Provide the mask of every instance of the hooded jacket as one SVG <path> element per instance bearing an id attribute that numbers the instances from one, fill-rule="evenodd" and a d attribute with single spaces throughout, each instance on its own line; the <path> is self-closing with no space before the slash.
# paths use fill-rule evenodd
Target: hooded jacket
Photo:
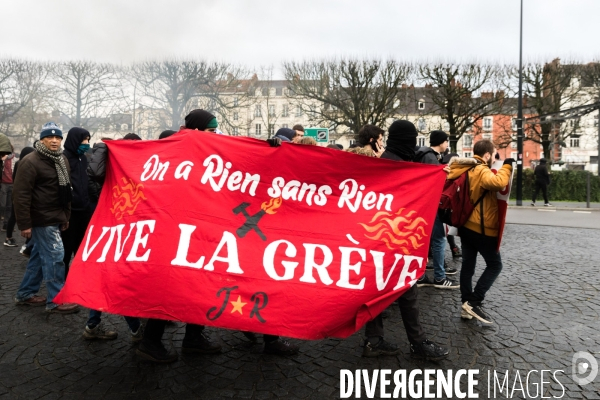
<path id="1" fill-rule="evenodd" d="M 535 179 L 536 184 L 547 185 L 551 184 L 550 180 L 550 176 L 548 172 L 546 163 L 540 163 L 540 164 L 536 166 L 534 171 Z"/>
<path id="2" fill-rule="evenodd" d="M 89 209 L 90 201 L 88 191 L 89 180 L 87 173 L 88 160 L 85 154 L 80 155 L 77 151 L 79 146 L 86 138 L 90 138 L 90 134 L 86 129 L 75 127 L 70 129 L 65 140 L 63 154 L 67 157 L 70 167 L 71 184 L 73 188 L 73 194 L 71 206 L 74 211 L 84 211 Z"/>
<path id="3" fill-rule="evenodd" d="M 0 134 L 0 154 L 3 153 L 12 153 L 13 150 L 10 141 L 6 135 L 2 134 Z M 3 160 L 2 162 L 0 157 L 0 174 L 3 169 L 4 165 Z"/>
<path id="4" fill-rule="evenodd" d="M 512 170 L 512 166 L 507 164 L 502 166 L 495 175 L 482 158 L 476 155 L 472 158 L 466 158 L 456 157 L 451 159 L 448 165 L 450 169 L 447 179 L 456 179 L 463 173 L 468 171 L 470 199 L 473 204 L 479 199 L 485 190 L 489 190 L 482 200 L 483 206 L 485 236 L 498 237 L 498 213 L 497 192 L 502 190 L 508 185 Z M 478 204 L 469 218 L 464 227 L 480 234 L 481 234 L 481 210 Z"/>
<path id="5" fill-rule="evenodd" d="M 416 150 L 415 154 L 414 161 L 426 164 L 439 165 L 440 161 L 438 157 L 440 155 L 435 150 L 427 146 L 423 146 L 425 147 L 420 147 Z"/>

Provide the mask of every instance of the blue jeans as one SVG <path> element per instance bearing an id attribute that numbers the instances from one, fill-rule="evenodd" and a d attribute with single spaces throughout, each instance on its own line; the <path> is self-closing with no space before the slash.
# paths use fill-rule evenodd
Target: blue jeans
<path id="1" fill-rule="evenodd" d="M 90 310 L 89 317 L 87 325 L 91 330 L 95 327 L 100 324 L 101 320 L 102 312 L 95 310 Z M 130 317 L 124 316 L 125 319 L 128 325 L 131 332 L 137 332 L 140 326 L 140 319 L 136 317 Z"/>
<path id="2" fill-rule="evenodd" d="M 32 242 L 34 243 L 24 276 L 16 295 L 16 299 L 20 301 L 26 300 L 37 294 L 43 281 L 45 282 L 48 294 L 46 308 L 51 309 L 59 306 L 53 302 L 53 299 L 63 287 L 65 280 L 65 267 L 63 261 L 64 253 L 64 249 L 60 233 L 59 225 L 42 227 L 32 227 Z"/>
<path id="3" fill-rule="evenodd" d="M 446 238 L 443 222 L 436 216 L 432 232 L 431 241 L 431 250 L 433 262 L 434 276 L 435 280 L 439 281 L 445 278 L 446 276 L 444 265 Z"/>
<path id="4" fill-rule="evenodd" d="M 483 301 L 487 292 L 491 287 L 500 273 L 503 267 L 500 254 L 496 250 L 498 238 L 483 235 L 461 226 L 459 233 L 461 239 L 463 259 L 460 277 L 460 286 L 462 303 L 468 301 L 477 304 Z M 472 287 L 472 279 L 475 272 L 477 253 L 481 254 L 485 261 L 486 267 L 480 277 L 474 289 Z"/>

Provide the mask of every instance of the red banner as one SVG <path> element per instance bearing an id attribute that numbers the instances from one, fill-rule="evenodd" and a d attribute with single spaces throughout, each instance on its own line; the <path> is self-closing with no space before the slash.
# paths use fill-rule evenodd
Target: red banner
<path id="1" fill-rule="evenodd" d="M 496 251 L 499 251 L 503 235 L 505 225 L 508 206 L 514 173 L 515 168 L 513 167 L 510 179 L 508 185 L 501 191 L 497 192 L 498 214 L 498 240 L 497 247 Z M 493 163 L 491 170 L 496 174 L 499 169 L 503 167 L 503 161 L 498 160 Z"/>
<path id="2" fill-rule="evenodd" d="M 441 167 L 371 158 L 321 147 L 285 143 L 273 149 L 264 141 L 185 130 L 161 141 L 110 141 L 107 174 L 100 201 L 69 272 L 67 282 L 55 301 L 74 303 L 115 314 L 166 319 L 306 339 L 349 336 L 393 302 L 424 273 L 431 231 L 445 177 Z"/>

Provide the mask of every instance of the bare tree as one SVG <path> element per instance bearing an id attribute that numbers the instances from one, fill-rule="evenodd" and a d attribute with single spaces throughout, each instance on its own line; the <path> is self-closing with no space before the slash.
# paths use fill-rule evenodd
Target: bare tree
<path id="1" fill-rule="evenodd" d="M 455 153 L 458 140 L 466 133 L 474 130 L 475 135 L 479 133 L 479 128 L 484 118 L 496 113 L 500 106 L 500 99 L 505 95 L 499 90 L 502 79 L 503 67 L 494 64 L 438 62 L 440 63 L 420 63 L 417 69 L 418 77 L 426 86 L 432 89 L 428 91 L 433 106 L 428 114 L 439 116 L 448 123 L 451 150 Z"/>
<path id="2" fill-rule="evenodd" d="M 164 60 L 160 61 L 149 61 L 134 65 L 133 69 L 136 78 L 144 89 L 144 95 L 149 102 L 150 107 L 166 110 L 169 116 L 168 126 L 174 130 L 178 130 L 185 116 L 192 108 L 199 107 L 219 114 L 221 124 L 227 126 L 237 126 L 229 120 L 227 110 L 240 106 L 247 97 L 247 93 L 244 89 L 242 80 L 245 74 L 244 69 L 225 63 L 211 63 L 203 61 L 185 60 Z"/>
<path id="3" fill-rule="evenodd" d="M 70 119 L 70 126 L 83 126 L 90 130 L 94 128 L 89 125 L 93 118 L 102 118 L 123 110 L 125 97 L 119 69 L 112 64 L 96 63 L 89 61 L 69 61 L 52 64 L 51 74 L 56 94 L 53 105 Z"/>
<path id="4" fill-rule="evenodd" d="M 412 65 L 391 60 L 383 61 L 374 59 L 362 60 L 343 58 L 329 60 L 296 62 L 292 61 L 283 63 L 285 77 L 288 81 L 290 96 L 315 123 L 322 124 L 333 129 L 344 127 L 356 134 L 364 124 L 371 124 L 383 127 L 388 119 L 394 117 L 402 106 L 399 93 L 402 84 L 406 81 Z"/>

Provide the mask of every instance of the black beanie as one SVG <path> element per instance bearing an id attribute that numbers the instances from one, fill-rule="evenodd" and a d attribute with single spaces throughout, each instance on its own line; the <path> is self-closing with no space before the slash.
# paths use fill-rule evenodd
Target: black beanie
<path id="1" fill-rule="evenodd" d="M 443 131 L 439 130 L 435 130 L 430 132 L 430 138 L 429 138 L 431 147 L 432 146 L 438 146 L 443 143 L 447 141 L 448 141 L 448 134 L 447 134 Z"/>
<path id="2" fill-rule="evenodd" d="M 123 140 L 142 140 L 142 138 L 141 137 L 134 133 L 127 133 L 123 138 Z"/>
<path id="3" fill-rule="evenodd" d="M 188 114 L 185 118 L 185 127 L 189 129 L 197 129 L 203 132 L 207 128 L 209 123 L 216 118 L 214 115 L 207 111 L 202 109 L 195 109 Z"/>
<path id="4" fill-rule="evenodd" d="M 176 133 L 176 131 L 172 130 L 165 130 L 159 135 L 159 139 L 163 139 L 168 137 Z"/>
<path id="5" fill-rule="evenodd" d="M 275 136 L 286 138 L 290 141 L 296 136 L 296 131 L 293 130 L 288 128 L 281 128 L 277 131 Z"/>
<path id="6" fill-rule="evenodd" d="M 386 150 L 400 157 L 406 161 L 411 161 L 414 157 L 418 133 L 414 124 L 406 120 L 396 120 L 391 125 L 388 130 L 389 133 L 386 144 Z"/>

